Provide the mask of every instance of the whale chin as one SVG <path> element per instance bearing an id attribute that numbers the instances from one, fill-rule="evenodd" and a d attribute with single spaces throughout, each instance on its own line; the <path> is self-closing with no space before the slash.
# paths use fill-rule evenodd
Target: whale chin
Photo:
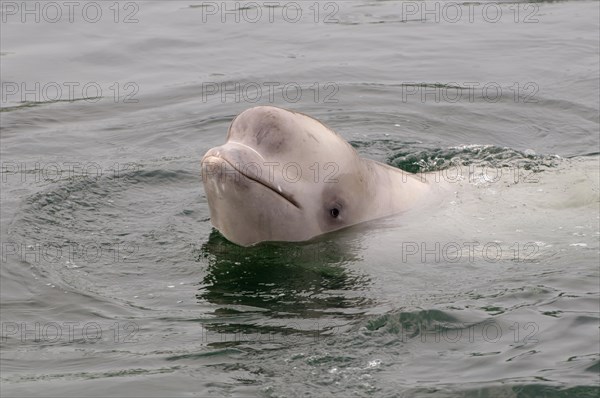
<path id="1" fill-rule="evenodd" d="M 263 241 L 306 241 L 319 233 L 311 231 L 309 219 L 297 203 L 263 182 L 245 174 L 232 167 L 230 163 L 221 157 L 211 156 L 205 156 L 202 163 L 203 170 L 208 169 L 212 172 L 205 172 L 202 177 L 210 212 L 211 222 L 216 229 L 226 238 L 232 242 L 242 246 L 250 246 Z M 297 224 L 297 228 L 289 229 L 289 223 Z"/>

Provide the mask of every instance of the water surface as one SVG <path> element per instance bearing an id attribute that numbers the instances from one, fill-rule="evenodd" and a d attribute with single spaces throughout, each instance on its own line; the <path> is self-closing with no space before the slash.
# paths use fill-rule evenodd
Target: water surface
<path id="1" fill-rule="evenodd" d="M 226 15 L 217 3 L 178 1 L 101 4 L 102 15 L 95 23 L 91 8 L 53 22 L 50 8 L 36 21 L 29 14 L 22 23 L 21 3 L 2 2 L 1 50 L 2 260 L 2 396 L 219 396 L 592 397 L 599 393 L 599 176 L 599 4 L 593 1 L 461 3 L 458 20 L 446 3 L 374 1 L 310 3 L 228 3 Z M 375 221 L 300 244 L 269 243 L 250 248 L 235 247 L 211 227 L 198 161 L 209 148 L 223 143 L 229 123 L 242 109 L 267 103 L 311 114 L 339 132 L 363 155 L 422 175 L 446 189 L 429 210 Z M 296 22 L 291 10 L 297 4 L 303 14 Z"/>

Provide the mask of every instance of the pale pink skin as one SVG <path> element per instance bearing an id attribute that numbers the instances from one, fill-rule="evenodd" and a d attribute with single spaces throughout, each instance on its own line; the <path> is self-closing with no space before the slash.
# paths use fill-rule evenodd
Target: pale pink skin
<path id="1" fill-rule="evenodd" d="M 212 224 L 229 240 L 239 245 L 248 246 L 265 241 L 305 241 L 322 234 L 352 225 L 402 212 L 413 207 L 427 196 L 432 188 L 411 174 L 375 161 L 361 158 L 343 138 L 315 119 L 303 114 L 269 106 L 260 106 L 244 111 L 232 121 L 225 145 L 210 149 L 202 159 L 202 177 L 210 211 Z"/>

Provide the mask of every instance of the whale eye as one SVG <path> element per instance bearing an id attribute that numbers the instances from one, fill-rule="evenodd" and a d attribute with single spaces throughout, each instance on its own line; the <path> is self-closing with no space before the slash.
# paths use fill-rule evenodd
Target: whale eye
<path id="1" fill-rule="evenodd" d="M 337 218 L 338 217 L 340 212 L 339 209 L 334 207 L 335 208 L 330 209 L 330 214 L 333 218 Z"/>

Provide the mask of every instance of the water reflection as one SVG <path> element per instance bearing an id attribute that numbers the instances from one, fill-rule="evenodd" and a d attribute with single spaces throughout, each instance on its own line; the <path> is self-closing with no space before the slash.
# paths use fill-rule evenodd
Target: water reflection
<path id="1" fill-rule="evenodd" d="M 314 333 L 316 321 L 322 326 L 328 323 L 330 330 L 334 326 L 346 323 L 360 315 L 371 302 L 364 293 L 370 283 L 369 277 L 351 268 L 348 264 L 360 261 L 359 246 L 356 242 L 325 238 L 305 243 L 266 243 L 247 248 L 232 244 L 214 229 L 199 251 L 197 261 L 208 264 L 207 273 L 201 283 L 197 299 L 219 305 L 211 321 L 203 326 L 219 333 L 256 333 L 262 330 L 271 333 Z"/>
<path id="2" fill-rule="evenodd" d="M 274 316 L 281 312 L 303 316 L 318 316 L 324 309 L 330 314 L 336 310 L 343 314 L 343 309 L 365 305 L 365 299 L 354 294 L 349 295 L 344 293 L 365 289 L 370 282 L 367 276 L 345 267 L 349 262 L 361 261 L 357 251 L 337 240 L 322 240 L 299 244 L 275 243 L 267 243 L 247 248 L 237 246 L 226 240 L 217 231 L 213 230 L 207 242 L 203 244 L 197 260 L 208 263 L 208 271 L 197 297 L 215 304 L 258 307 L 268 311 Z"/>

